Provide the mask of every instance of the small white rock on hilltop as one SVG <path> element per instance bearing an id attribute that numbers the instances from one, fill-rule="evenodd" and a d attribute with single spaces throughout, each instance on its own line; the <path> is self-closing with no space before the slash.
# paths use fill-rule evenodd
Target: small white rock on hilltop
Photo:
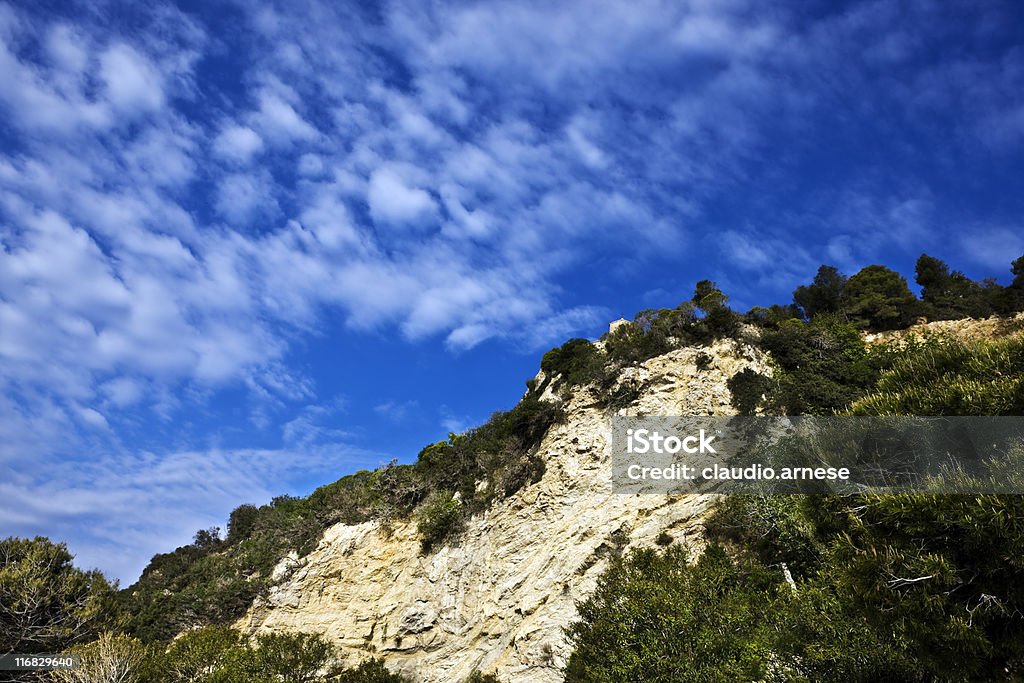
<path id="1" fill-rule="evenodd" d="M 611 493 L 611 417 L 595 406 L 590 390 L 580 390 L 566 403 L 567 420 L 549 430 L 538 451 L 547 465 L 542 479 L 471 519 L 460 538 L 423 557 L 414 523 L 395 524 L 389 536 L 374 522 L 328 528 L 317 549 L 305 558 L 286 557 L 274 573 L 280 581 L 265 601 L 259 601 L 238 624 L 246 632 L 304 631 L 322 633 L 336 641 L 349 667 L 371 656 L 382 657 L 389 668 L 424 682 L 458 682 L 475 670 L 496 673 L 503 682 L 548 683 L 563 680 L 561 671 L 571 651 L 564 629 L 576 619 L 576 603 L 588 597 L 613 552 L 652 545 L 662 532 L 700 552 L 702 523 L 713 496 L 626 496 Z M 619 380 L 639 382 L 643 388 L 639 398 L 623 414 L 732 415 L 726 380 L 747 366 L 770 375 L 765 359 L 756 349 L 726 340 L 708 348 L 676 350 L 624 371 Z M 702 351 L 712 358 L 709 368 L 698 372 L 696 358 Z"/>

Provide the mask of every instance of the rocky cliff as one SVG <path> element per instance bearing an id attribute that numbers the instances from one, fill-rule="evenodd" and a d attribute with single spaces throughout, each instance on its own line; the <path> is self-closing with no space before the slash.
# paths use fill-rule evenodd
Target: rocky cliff
<path id="1" fill-rule="evenodd" d="M 370 656 L 382 657 L 390 668 L 423 682 L 458 681 L 475 670 L 497 673 L 502 680 L 543 683 L 558 681 L 570 650 L 564 630 L 576 617 L 576 603 L 588 595 L 613 554 L 660 541 L 700 546 L 702 521 L 712 502 L 712 496 L 626 496 L 611 493 L 610 415 L 597 406 L 597 397 L 584 387 L 566 399 L 566 420 L 549 429 L 538 450 L 545 463 L 544 477 L 471 519 L 464 532 L 427 556 L 422 554 L 414 523 L 339 525 L 327 529 L 317 549 L 303 558 L 287 557 L 274 572 L 278 581 L 266 600 L 259 600 L 238 624 L 246 632 L 298 631 L 319 632 L 336 641 L 348 666 Z M 730 340 L 708 347 L 679 349 L 623 371 L 617 379 L 640 387 L 639 397 L 623 410 L 623 414 L 732 414 L 726 380 L 746 367 L 771 374 L 765 358 L 755 349 Z M 698 370 L 698 353 L 707 355 Z"/>

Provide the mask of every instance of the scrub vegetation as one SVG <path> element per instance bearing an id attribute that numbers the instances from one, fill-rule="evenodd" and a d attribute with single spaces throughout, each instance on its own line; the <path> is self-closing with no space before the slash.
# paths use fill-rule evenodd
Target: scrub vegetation
<path id="1" fill-rule="evenodd" d="M 973 681 L 1020 680 L 1024 671 L 1024 500 L 1020 495 L 901 494 L 728 496 L 715 510 L 706 529 L 708 548 L 694 563 L 680 547 L 639 551 L 613 561 L 570 631 L 575 647 L 567 667 L 566 681 Z M 730 384 L 738 411 L 784 414 L 915 415 L 1024 415 L 1024 338 L 972 341 L 930 335 L 895 347 L 867 348 L 856 331 L 903 328 L 918 317 L 946 319 L 1019 312 L 1024 282 L 1024 258 L 1013 262 L 1014 284 L 973 283 L 932 257 L 922 256 L 917 269 L 923 297 L 918 301 L 878 266 L 845 281 L 835 270 L 823 266 L 813 284 L 797 289 L 789 311 L 774 307 L 745 316 L 760 326 L 760 345 L 771 352 L 779 370 L 771 379 L 737 375 Z M 984 476 L 997 483 L 1019 475 L 1024 465 L 1024 444 L 1018 444 Z M 956 491 L 963 482 L 954 476 L 934 481 L 934 491 Z"/>
<path id="2" fill-rule="evenodd" d="M 0 546 L 0 651 L 30 653 L 72 651 L 97 672 L 125 668 L 123 677 L 60 678 L 56 680 L 191 681 L 403 681 L 373 659 L 351 669 L 337 669 L 332 645 L 315 635 L 261 636 L 247 640 L 229 627 L 270 586 L 272 569 L 289 553 L 307 554 L 332 524 L 408 520 L 418 525 L 424 554 L 456 541 L 466 519 L 542 477 L 545 467 L 536 450 L 546 432 L 563 418 L 562 400 L 575 388 L 587 387 L 608 410 L 630 404 L 643 388 L 619 382 L 622 369 L 677 348 L 705 346 L 725 338 L 759 346 L 776 366 L 771 378 L 747 370 L 728 380 L 735 407 L 742 413 L 844 415 L 1020 415 L 1024 410 L 1024 343 L 1019 336 L 978 342 L 928 336 L 903 344 L 865 344 L 862 333 L 902 329 L 918 321 L 1008 315 L 1024 310 L 1024 257 L 1012 262 L 1013 283 L 975 282 L 925 254 L 915 268 L 921 297 L 913 295 L 904 277 L 882 266 L 871 266 L 849 277 L 824 265 L 811 282 L 796 289 L 792 302 L 737 314 L 713 282 L 700 281 L 691 297 L 673 309 L 644 310 L 596 343 L 576 338 L 543 355 L 541 381 L 530 380 L 522 401 L 476 428 L 422 448 L 416 461 L 348 475 L 303 497 L 280 496 L 264 506 L 240 505 L 225 526 L 197 531 L 193 543 L 154 557 L 136 584 L 119 592 L 98 573 L 76 570 L 65 547 L 43 539 L 5 539 Z M 569 681 L 856 680 L 1008 680 L 1024 676 L 1024 501 L 1014 496 L 862 495 L 849 496 L 733 496 L 724 500 L 708 524 L 708 549 L 698 558 L 689 558 L 667 533 L 661 548 L 615 558 L 571 630 L 575 650 L 565 671 Z M 702 350 L 697 363 L 706 372 L 712 357 Z M 1024 462 L 1024 446 L 1008 457 Z M 476 673 L 473 681 L 496 680 Z"/>

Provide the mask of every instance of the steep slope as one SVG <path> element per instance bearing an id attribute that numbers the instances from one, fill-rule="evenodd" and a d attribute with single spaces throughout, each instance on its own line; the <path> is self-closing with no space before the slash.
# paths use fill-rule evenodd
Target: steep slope
<path id="1" fill-rule="evenodd" d="M 316 550 L 301 559 L 287 558 L 274 571 L 278 580 L 266 599 L 258 600 L 237 626 L 248 632 L 302 631 L 323 633 L 338 644 L 348 666 L 371 656 L 383 657 L 389 668 L 426 682 L 459 680 L 475 670 L 496 672 L 503 680 L 543 683 L 558 681 L 570 648 L 563 629 L 576 618 L 576 603 L 591 593 L 611 554 L 670 540 L 692 546 L 700 544 L 702 520 L 713 499 L 709 496 L 625 496 L 611 493 L 610 415 L 600 408 L 592 391 L 583 387 L 565 401 L 566 421 L 549 429 L 538 451 L 547 466 L 542 479 L 471 519 L 464 532 L 427 556 L 422 554 L 414 522 L 400 522 L 385 528 L 377 520 L 355 525 L 338 524 L 328 529 Z M 746 367 L 768 374 L 772 373 L 761 351 L 727 339 L 709 347 L 678 349 L 623 371 L 616 381 L 637 385 L 640 394 L 622 414 L 732 414 L 726 380 Z"/>

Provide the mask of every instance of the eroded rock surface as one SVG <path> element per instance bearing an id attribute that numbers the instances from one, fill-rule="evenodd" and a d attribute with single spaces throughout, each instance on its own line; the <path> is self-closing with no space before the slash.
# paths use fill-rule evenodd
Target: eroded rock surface
<path id="1" fill-rule="evenodd" d="M 622 496 L 611 492 L 611 423 L 590 390 L 579 390 L 566 402 L 567 421 L 550 429 L 539 449 L 547 467 L 542 479 L 470 520 L 464 533 L 428 556 L 422 555 L 414 523 L 397 523 L 386 533 L 377 522 L 328 528 L 318 548 L 304 559 L 286 558 L 278 569 L 279 584 L 239 622 L 248 631 L 302 631 L 323 633 L 339 645 L 348 666 L 371 656 L 383 657 L 389 667 L 424 682 L 456 682 L 478 669 L 510 682 L 551 683 L 558 681 L 570 650 L 564 630 L 576 617 L 576 603 L 589 595 L 612 555 L 639 546 L 653 546 L 662 532 L 699 552 L 701 523 L 713 500 L 712 496 Z M 732 414 L 726 380 L 747 366 L 771 374 L 764 358 L 755 349 L 725 340 L 705 349 L 680 349 L 623 372 L 618 380 L 631 383 L 640 396 L 623 410 L 624 414 L 719 415 Z M 697 355 L 706 354 L 704 369 L 698 369 Z"/>

